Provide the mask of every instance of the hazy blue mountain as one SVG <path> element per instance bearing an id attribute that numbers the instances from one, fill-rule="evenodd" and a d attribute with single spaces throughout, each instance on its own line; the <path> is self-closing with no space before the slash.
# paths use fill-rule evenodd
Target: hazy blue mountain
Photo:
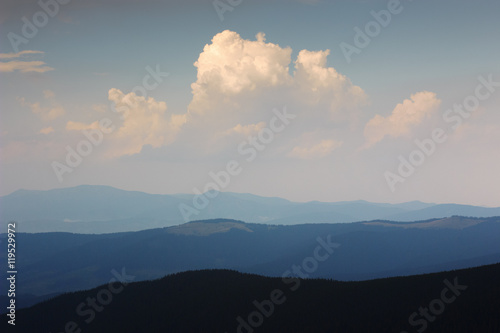
<path id="1" fill-rule="evenodd" d="M 178 204 L 184 201 L 172 196 L 153 195 L 141 192 L 126 191 L 107 186 L 82 185 L 82 186 L 44 191 L 19 190 L 11 194 L 0 198 L 0 204 L 2 208 L 1 217 L 5 220 L 28 221 L 38 220 L 73 221 L 103 221 L 134 218 L 146 218 L 151 217 L 169 219 L 169 212 L 177 211 Z"/>
<path id="2" fill-rule="evenodd" d="M 17 284 L 24 293 L 39 295 L 90 288 L 105 282 L 112 276 L 112 271 L 124 268 L 138 280 L 154 279 L 168 274 L 195 269 L 235 269 L 239 271 L 271 276 L 280 276 L 294 265 L 301 265 L 307 257 L 312 257 L 320 244 L 338 244 L 325 259 L 306 277 L 331 278 L 339 280 L 362 280 L 395 276 L 435 272 L 445 269 L 455 269 L 499 262 L 500 255 L 500 218 L 452 218 L 409 223 L 400 223 L 381 221 L 332 224 L 310 224 L 287 226 L 252 224 L 223 219 L 192 222 L 178 226 L 134 232 L 91 235 L 61 233 L 17 234 L 17 241 L 20 245 L 17 253 L 19 274 Z M 7 262 L 3 251 L 0 260 Z M 0 242 L 4 242 L 5 234 L 0 236 Z"/>
<path id="3" fill-rule="evenodd" d="M 196 209 L 193 203 L 194 195 L 190 194 L 159 195 L 133 191 L 126 191 L 106 186 L 83 185 L 77 187 L 39 191 L 20 190 L 0 198 L 0 223 L 4 226 L 9 221 L 17 221 L 19 232 L 47 232 L 56 231 L 86 233 L 106 233 L 142 230 L 177 225 L 186 222 L 180 210 L 181 205 Z M 224 192 L 211 192 L 216 197 L 208 199 L 206 207 L 189 216 L 190 221 L 195 220 L 221 218 L 235 219 L 253 223 L 281 224 L 286 225 L 309 223 L 341 223 L 380 219 L 399 221 L 411 221 L 450 216 L 454 215 L 487 217 L 500 215 L 500 208 L 489 208 L 460 205 L 449 205 L 415 202 L 397 204 L 372 203 L 364 201 L 336 202 L 332 203 L 315 201 L 303 203 L 292 202 L 281 198 L 271 198 L 248 194 Z"/>
<path id="4" fill-rule="evenodd" d="M 435 218 L 448 217 L 454 215 L 478 217 L 500 216 L 500 207 L 495 208 L 471 206 L 469 205 L 447 204 L 440 204 L 428 207 L 427 207 L 413 211 L 400 213 L 385 217 L 388 219 L 396 221 L 411 221 Z"/>

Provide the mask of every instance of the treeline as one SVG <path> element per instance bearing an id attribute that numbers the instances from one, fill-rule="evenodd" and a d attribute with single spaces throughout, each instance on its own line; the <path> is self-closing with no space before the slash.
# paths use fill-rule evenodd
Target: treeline
<path id="1" fill-rule="evenodd" d="M 500 264 L 468 269 L 416 276 L 391 278 L 359 282 L 341 282 L 330 280 L 307 280 L 270 278 L 227 270 L 213 270 L 191 271 L 170 275 L 158 280 L 139 282 L 121 285 L 117 282 L 89 290 L 66 294 L 17 312 L 15 331 L 4 319 L 2 332 L 84 332 L 229 332 L 315 333 L 320 332 L 344 332 L 363 333 L 437 332 L 441 333 L 500 332 Z M 94 298 L 95 312 L 88 303 Z"/>

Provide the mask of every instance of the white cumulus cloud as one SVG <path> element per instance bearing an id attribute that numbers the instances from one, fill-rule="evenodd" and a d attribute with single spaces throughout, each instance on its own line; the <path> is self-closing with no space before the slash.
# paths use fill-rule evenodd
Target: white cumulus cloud
<path id="1" fill-rule="evenodd" d="M 369 147 L 379 142 L 386 136 L 390 136 L 395 138 L 410 134 L 413 127 L 421 123 L 433 113 L 437 110 L 441 102 L 433 92 L 423 91 L 411 95 L 411 99 L 406 99 L 401 103 L 397 105 L 389 116 L 385 117 L 377 115 L 367 123 L 364 130 L 364 134 L 366 141 L 365 147 Z"/>
<path id="2" fill-rule="evenodd" d="M 193 99 L 189 107 L 190 111 L 197 112 L 203 112 L 222 96 L 233 96 L 241 93 L 284 84 L 290 81 L 289 66 L 291 59 L 291 47 L 283 48 L 276 44 L 265 42 L 265 37 L 263 33 L 258 33 L 256 41 L 245 40 L 236 32 L 226 30 L 213 37 L 211 44 L 207 44 L 194 65 L 197 69 L 197 80 L 191 85 L 193 93 Z"/>
<path id="3" fill-rule="evenodd" d="M 117 109 L 123 116 L 123 123 L 113 134 L 116 143 L 110 155 L 115 156 L 130 155 L 139 153 L 144 145 L 150 145 L 156 148 L 172 143 L 175 139 L 182 126 L 186 123 L 187 118 L 185 114 L 179 115 L 176 114 L 166 115 L 167 107 L 166 102 L 158 101 L 151 97 L 147 98 L 139 96 L 132 92 L 125 94 L 117 89 L 113 88 L 109 90 L 109 100 L 115 103 Z"/>
<path id="4" fill-rule="evenodd" d="M 301 50 L 295 62 L 295 68 L 294 79 L 301 91 L 301 95 L 311 103 L 326 102 L 330 110 L 335 113 L 342 107 L 355 107 L 366 103 L 367 97 L 363 90 L 358 86 L 353 85 L 351 81 L 344 75 L 337 72 L 335 68 L 326 66 L 328 56 L 330 52 L 329 50 L 321 51 L 315 51 Z"/>

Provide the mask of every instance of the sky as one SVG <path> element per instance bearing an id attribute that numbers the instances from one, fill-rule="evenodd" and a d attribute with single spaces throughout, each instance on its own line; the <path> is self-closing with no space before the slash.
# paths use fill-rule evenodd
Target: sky
<path id="1" fill-rule="evenodd" d="M 500 42 L 499 2 L 494 0 L 456 1 L 396 0 L 385 1 L 257 0 L 188 0 L 180 1 L 132 0 L 47 1 L 7 0 L 0 3 L 0 196 L 22 189 L 44 190 L 88 184 L 103 185 L 152 193 L 201 193 L 212 189 L 286 198 L 295 201 L 335 201 L 360 200 L 394 203 L 418 200 L 426 202 L 500 206 L 500 112 Z"/>

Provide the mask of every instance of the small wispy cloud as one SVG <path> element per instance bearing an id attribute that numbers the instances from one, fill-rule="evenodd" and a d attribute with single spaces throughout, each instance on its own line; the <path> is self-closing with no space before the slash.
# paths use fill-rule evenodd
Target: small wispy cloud
<path id="1" fill-rule="evenodd" d="M 43 134 L 47 135 L 54 132 L 54 131 L 53 127 L 47 127 L 42 129 L 38 132 L 41 134 Z"/>
<path id="2" fill-rule="evenodd" d="M 66 130 L 69 131 L 80 131 L 90 129 L 98 129 L 99 127 L 99 123 L 100 122 L 96 121 L 90 124 L 86 124 L 81 122 L 68 121 L 66 125 Z"/>
<path id="3" fill-rule="evenodd" d="M 18 71 L 22 73 L 32 72 L 43 73 L 49 71 L 54 70 L 54 68 L 47 66 L 45 62 L 38 60 L 23 60 L 32 55 L 45 53 L 41 51 L 29 50 L 25 50 L 17 53 L 6 53 L 0 54 L 0 60 L 12 59 L 16 59 L 9 61 L 0 61 L 0 72 L 13 72 Z"/>
<path id="4" fill-rule="evenodd" d="M 244 125 L 239 124 L 228 130 L 223 133 L 224 136 L 229 135 L 236 134 L 240 134 L 244 136 L 249 136 L 253 134 L 255 134 L 259 132 L 266 126 L 266 122 L 260 122 L 256 124 Z"/>
<path id="5" fill-rule="evenodd" d="M 23 57 L 23 56 L 31 54 L 42 54 L 45 52 L 33 50 L 26 50 L 16 53 L 8 53 L 0 54 L 0 59 L 10 59 Z"/>
<path id="6" fill-rule="evenodd" d="M 292 150 L 288 155 L 290 157 L 302 159 L 307 159 L 322 158 L 327 156 L 331 154 L 334 150 L 342 145 L 342 141 L 328 140 L 322 140 L 321 142 L 310 145 L 302 144 L 304 145 L 295 146 Z"/>
<path id="7" fill-rule="evenodd" d="M 55 94 L 49 90 L 43 91 L 44 98 L 50 106 L 43 106 L 40 102 L 30 103 L 23 97 L 18 98 L 19 103 L 23 106 L 30 108 L 33 113 L 38 115 L 44 120 L 52 120 L 57 118 L 65 114 L 65 110 L 55 99 Z"/>

